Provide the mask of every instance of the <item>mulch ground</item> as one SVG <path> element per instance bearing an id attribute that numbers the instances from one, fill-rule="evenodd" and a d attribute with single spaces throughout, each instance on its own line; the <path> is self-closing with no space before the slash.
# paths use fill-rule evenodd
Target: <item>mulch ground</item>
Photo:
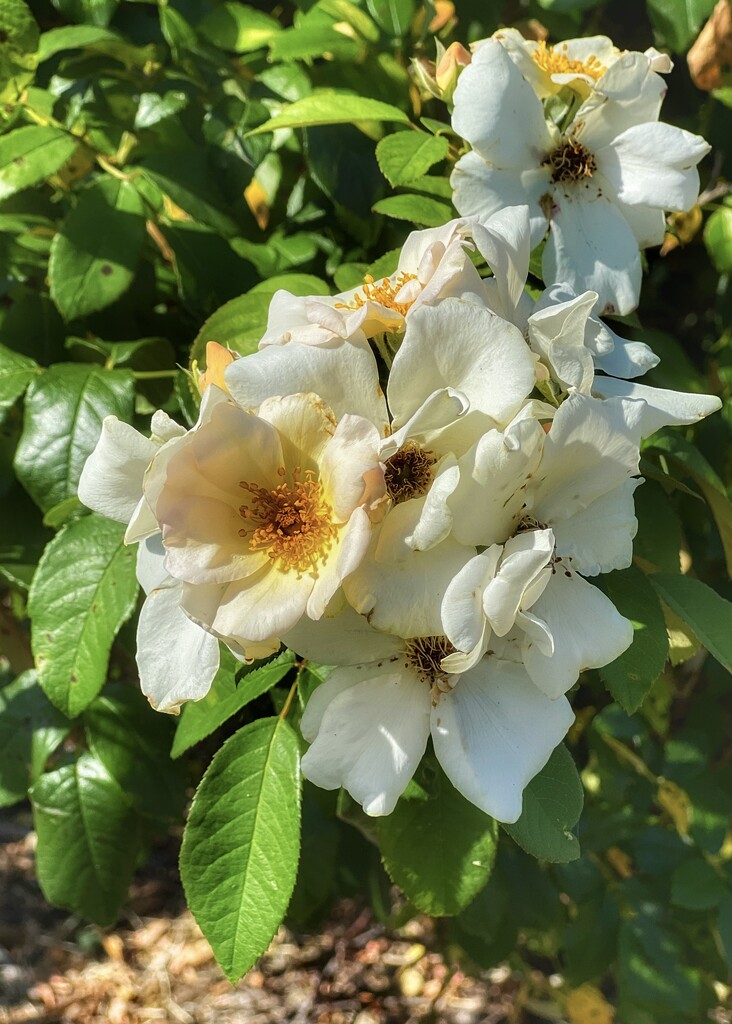
<path id="1" fill-rule="evenodd" d="M 502 967 L 476 977 L 467 975 L 438 952 L 431 920 L 418 917 L 396 932 L 388 932 L 364 905 L 354 901 L 341 901 L 317 934 L 296 934 L 282 928 L 265 956 L 236 986 L 231 986 L 217 967 L 208 944 L 185 908 L 175 868 L 174 848 L 154 855 L 144 874 L 136 880 L 122 917 L 114 929 L 101 930 L 46 904 L 34 878 L 34 836 L 16 825 L 0 826 L 0 860 L 0 1024 L 151 1024 L 156 1021 L 186 1024 L 510 1024 L 524 1024 L 543 1019 L 527 1012 L 526 979 Z"/>

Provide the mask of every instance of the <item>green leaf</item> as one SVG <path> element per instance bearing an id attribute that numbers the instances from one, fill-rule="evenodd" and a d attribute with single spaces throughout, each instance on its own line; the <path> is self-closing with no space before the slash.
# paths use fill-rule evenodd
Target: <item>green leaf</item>
<path id="1" fill-rule="evenodd" d="M 41 63 L 58 53 L 66 50 L 82 48 L 100 43 L 118 42 L 122 41 L 122 37 L 109 29 L 95 25 L 70 25 L 49 30 L 41 35 L 39 49 L 39 62 Z"/>
<path id="2" fill-rule="evenodd" d="M 633 545 L 634 558 L 641 561 L 642 567 L 646 568 L 671 572 L 678 572 L 680 568 L 681 526 L 673 504 L 664 489 L 656 481 L 647 479 L 644 485 L 637 490 L 634 495 L 638 529 Z"/>
<path id="3" fill-rule="evenodd" d="M 96 181 L 81 193 L 77 206 L 70 212 L 52 243 L 49 264 L 50 295 L 65 320 L 81 317 L 110 305 L 126 291 L 132 282 L 145 237 L 145 223 L 142 200 L 130 183 L 108 176 Z"/>
<path id="4" fill-rule="evenodd" d="M 246 4 L 236 3 L 228 1 L 208 12 L 198 26 L 200 33 L 212 43 L 222 49 L 238 53 L 247 53 L 268 45 L 281 30 L 281 25 L 275 18 Z"/>
<path id="5" fill-rule="evenodd" d="M 715 519 L 725 553 L 728 574 L 732 574 L 732 504 L 727 495 L 724 485 L 712 467 L 694 445 L 687 441 L 676 432 L 669 431 L 655 436 L 649 449 L 662 452 L 689 474 L 703 493 Z"/>
<path id="6" fill-rule="evenodd" d="M 658 595 L 684 623 L 688 623 L 694 633 L 707 649 L 728 671 L 732 671 L 732 604 L 702 582 L 687 576 L 659 573 L 649 577 Z"/>
<path id="7" fill-rule="evenodd" d="M 41 372 L 34 360 L 8 349 L 4 345 L 0 345 L 0 423 L 15 402 L 25 391 L 30 382 Z"/>
<path id="8" fill-rule="evenodd" d="M 404 185 L 424 175 L 432 166 L 445 158 L 449 150 L 448 140 L 443 136 L 435 136 L 420 132 L 401 131 L 386 136 L 377 145 L 376 154 L 380 169 L 389 182 L 395 186 Z"/>
<path id="9" fill-rule="evenodd" d="M 182 90 L 170 90 L 163 93 L 149 92 L 141 93 L 134 123 L 135 130 L 141 130 L 155 126 L 165 119 L 178 113 L 188 104 L 188 94 Z"/>
<path id="10" fill-rule="evenodd" d="M 176 758 L 209 735 L 246 705 L 269 690 L 283 679 L 294 665 L 294 656 L 291 651 L 286 651 L 265 665 L 249 671 L 237 684 L 234 677 L 241 665 L 227 650 L 222 649 L 221 665 L 208 694 L 202 700 L 186 704 L 178 723 L 171 751 L 171 757 Z"/>
<path id="11" fill-rule="evenodd" d="M 337 30 L 330 24 L 324 22 L 319 24 L 311 24 L 290 28 L 274 37 L 270 44 L 270 60 L 275 61 L 285 61 L 306 60 L 322 56 L 326 52 L 331 59 L 357 62 L 363 53 L 363 42 Z"/>
<path id="12" fill-rule="evenodd" d="M 43 511 L 47 511 L 65 499 L 75 495 L 83 465 L 96 445 L 104 417 L 111 414 L 125 420 L 131 419 L 133 408 L 133 377 L 127 370 L 106 371 L 94 366 L 68 363 L 54 366 L 32 382 L 26 394 L 24 425 L 14 461 L 17 477 Z"/>
<path id="13" fill-rule="evenodd" d="M 406 220 L 419 226 L 434 227 L 442 225 L 452 217 L 452 209 L 448 204 L 429 197 L 412 194 L 390 196 L 375 203 L 373 207 L 374 212 L 397 219 Z"/>
<path id="14" fill-rule="evenodd" d="M 732 969 L 732 894 L 727 894 L 720 904 L 718 920 L 718 930 L 725 962 L 730 969 Z"/>
<path id="15" fill-rule="evenodd" d="M 333 92 L 317 92 L 304 97 L 287 106 L 277 115 L 248 133 L 250 135 L 273 131 L 282 128 L 293 128 L 329 124 L 337 124 L 373 121 L 384 122 L 409 123 L 409 118 L 404 112 L 393 106 L 374 99 Z"/>
<path id="16" fill-rule="evenodd" d="M 725 206 L 721 206 L 711 214 L 704 228 L 704 241 L 708 252 L 717 270 L 721 273 L 729 273 L 732 269 L 732 208 Z"/>
<path id="17" fill-rule="evenodd" d="M 44 529 L 40 512 L 20 484 L 16 483 L 4 497 L 0 505 L 0 576 L 15 588 L 26 592 L 47 542 L 51 539 L 50 531 Z"/>
<path id="18" fill-rule="evenodd" d="M 21 92 L 33 78 L 38 59 L 39 28 L 27 5 L 21 0 L 4 0 L 0 6 L 0 33 L 2 33 L 2 43 L 0 47 L 0 103 L 15 103 Z"/>
<path id="19" fill-rule="evenodd" d="M 707 910 L 718 906 L 728 892 L 718 872 L 701 856 L 683 862 L 673 873 L 671 881 L 671 901 L 675 906 L 690 910 Z"/>
<path id="20" fill-rule="evenodd" d="M 50 703 L 38 684 L 36 672 L 31 670 L 23 673 L 11 683 L 0 689 L 0 807 L 6 807 L 26 798 L 30 783 L 41 774 L 48 758 L 63 740 L 69 731 L 70 725 Z"/>
<path id="21" fill-rule="evenodd" d="M 676 53 L 682 53 L 686 51 L 698 33 L 704 20 L 710 15 L 715 5 L 715 0 L 647 0 L 647 10 L 658 42 L 667 46 Z"/>
<path id="22" fill-rule="evenodd" d="M 251 292 L 228 302 L 214 313 L 204 324 L 194 342 L 191 353 L 191 358 L 200 361 L 204 358 L 206 345 L 209 340 L 216 341 L 243 355 L 256 351 L 259 341 L 265 332 L 271 294 Z"/>
<path id="23" fill-rule="evenodd" d="M 36 868 L 40 886 L 47 900 L 103 925 L 112 925 L 129 886 L 139 853 L 136 818 L 122 790 L 95 758 L 84 753 L 76 762 L 44 775 L 36 782 L 31 791 L 37 840 Z"/>
<path id="24" fill-rule="evenodd" d="M 212 947 L 218 963 L 234 984 L 266 949 L 286 911 L 296 878 L 300 837 L 300 780 L 298 738 L 283 718 L 261 719 L 239 730 L 216 753 L 194 797 L 183 840 L 180 859 L 180 872 L 190 910 Z"/>
<path id="25" fill-rule="evenodd" d="M 578 840 L 571 830 L 578 820 L 583 807 L 583 788 L 573 758 L 564 745 L 559 745 L 552 754 L 547 764 L 524 791 L 522 815 L 516 823 L 502 825 L 506 832 L 528 853 L 537 858 L 553 862 L 566 862 L 576 859 L 580 853 Z"/>
<path id="26" fill-rule="evenodd" d="M 124 526 L 90 514 L 67 525 L 46 548 L 31 586 L 28 609 L 31 620 L 31 644 L 39 674 L 39 682 L 50 699 L 67 717 L 74 717 L 90 704 L 105 682 L 110 649 L 118 630 L 134 610 L 138 587 L 135 571 L 135 550 L 123 545 Z"/>
<path id="27" fill-rule="evenodd" d="M 601 676 L 613 696 L 630 715 L 637 710 L 663 670 L 668 653 L 668 638 L 662 608 L 653 588 L 644 574 L 633 566 L 625 570 L 608 573 L 603 578 L 603 589 L 620 613 L 632 622 L 634 630 L 633 642 L 630 647 L 614 661 L 600 670 Z"/>
<path id="28" fill-rule="evenodd" d="M 634 916 L 623 921 L 620 928 L 618 978 L 620 994 L 619 1009 L 619 1020 L 639 1019 L 637 1015 L 640 1007 L 652 1012 L 651 1021 L 667 1021 L 672 1013 L 681 1013 L 695 1021 L 700 1019 L 695 1013 L 698 1008 L 698 976 L 688 968 L 678 940 L 660 925 L 658 909 L 651 904 L 640 903 Z"/>
<path id="29" fill-rule="evenodd" d="M 121 787 L 140 814 L 164 821 L 175 820 L 182 816 L 184 804 L 184 778 L 178 766 L 172 764 L 168 752 L 173 726 L 170 716 L 152 713 L 148 702 L 137 688 L 112 684 L 106 687 L 103 692 L 84 712 L 84 728 L 89 749 Z"/>
<path id="30" fill-rule="evenodd" d="M 495 857 L 497 833 L 495 822 L 456 791 L 438 764 L 430 759 L 424 762 L 415 782 L 410 785 L 393 812 L 379 822 L 380 845 L 384 864 L 391 878 L 421 912 L 436 916 L 455 915 L 465 908 L 488 881 Z"/>
<path id="31" fill-rule="evenodd" d="M 215 185 L 215 178 L 207 164 L 205 154 L 186 149 L 154 149 L 140 166 L 144 177 L 150 181 L 195 220 L 209 226 L 225 237 L 230 237 L 238 233 L 236 222 L 223 211 L 224 202 Z"/>
<path id="32" fill-rule="evenodd" d="M 265 294 L 271 297 L 277 290 L 284 289 L 297 296 L 321 296 L 330 294 L 330 289 L 327 283 L 314 275 L 303 273 L 283 273 L 270 276 L 265 280 L 258 283 L 250 290 L 249 294 Z"/>
<path id="33" fill-rule="evenodd" d="M 26 126 L 17 129 L 0 138 L 0 201 L 24 189 L 37 184 L 53 175 L 74 153 L 78 145 L 78 139 L 59 129 L 48 126 Z"/>
<path id="34" fill-rule="evenodd" d="M 382 30 L 391 37 L 396 38 L 406 35 L 416 11 L 416 6 L 414 0 L 367 0 L 367 7 L 372 16 Z"/>

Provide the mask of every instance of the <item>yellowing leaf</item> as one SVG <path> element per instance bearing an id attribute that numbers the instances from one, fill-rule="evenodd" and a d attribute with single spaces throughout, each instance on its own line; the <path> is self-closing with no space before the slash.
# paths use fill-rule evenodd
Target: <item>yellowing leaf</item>
<path id="1" fill-rule="evenodd" d="M 255 177 L 244 191 L 244 197 L 261 230 L 265 230 L 269 221 L 270 210 L 267 197 L 265 190 L 259 181 Z"/>
<path id="2" fill-rule="evenodd" d="M 666 605 L 662 601 L 662 607 L 669 640 L 669 657 L 672 665 L 675 666 L 688 660 L 698 652 L 701 646 L 700 642 L 689 626 Z"/>
<path id="3" fill-rule="evenodd" d="M 669 815 L 678 833 L 682 836 L 686 836 L 689 830 L 691 811 L 691 804 L 688 796 L 684 790 L 672 781 L 660 778 L 656 798 L 658 803 Z"/>
<path id="4" fill-rule="evenodd" d="M 591 984 L 584 984 L 570 992 L 566 999 L 565 1010 L 571 1024 L 613 1024 L 615 1017 L 615 1010 L 608 1002 L 600 990 Z"/>

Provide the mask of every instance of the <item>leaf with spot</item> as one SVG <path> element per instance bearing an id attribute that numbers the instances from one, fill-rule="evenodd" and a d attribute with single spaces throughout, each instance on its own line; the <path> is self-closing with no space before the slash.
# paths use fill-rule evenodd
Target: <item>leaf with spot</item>
<path id="1" fill-rule="evenodd" d="M 43 690 L 58 709 L 69 717 L 77 716 L 95 698 L 105 681 L 112 642 L 121 626 L 134 611 L 138 589 L 135 568 L 135 549 L 123 545 L 124 526 L 95 515 L 89 515 L 70 523 L 61 530 L 45 550 L 30 588 L 28 610 L 31 621 L 31 644 Z"/>
<path id="2" fill-rule="evenodd" d="M 130 183 L 109 175 L 94 182 L 82 192 L 75 208 L 69 213 L 52 243 L 49 264 L 50 294 L 61 314 L 68 321 L 107 307 L 124 293 L 132 282 L 145 239 L 145 222 L 142 199 Z"/>
<path id="3" fill-rule="evenodd" d="M 0 138 L 0 201 L 24 189 L 37 184 L 53 175 L 74 153 L 79 142 L 74 136 L 55 127 L 31 125 L 19 128 Z"/>
<path id="4" fill-rule="evenodd" d="M 180 858 L 180 872 L 189 906 L 212 948 L 219 964 L 232 983 L 239 979 L 266 949 L 285 914 L 296 880 L 300 840 L 300 779 L 298 739 L 292 727 L 282 718 L 265 718 L 247 725 L 230 738 L 216 753 L 194 797 L 183 840 Z"/>
<path id="5" fill-rule="evenodd" d="M 39 507 L 45 512 L 76 494 L 79 479 L 84 463 L 96 445 L 105 415 L 114 415 L 123 420 L 130 420 L 133 412 L 134 391 L 132 373 L 124 370 L 105 371 L 97 366 L 67 363 L 55 365 L 31 383 L 26 394 L 24 424 L 16 452 L 14 466 L 17 477 Z"/>

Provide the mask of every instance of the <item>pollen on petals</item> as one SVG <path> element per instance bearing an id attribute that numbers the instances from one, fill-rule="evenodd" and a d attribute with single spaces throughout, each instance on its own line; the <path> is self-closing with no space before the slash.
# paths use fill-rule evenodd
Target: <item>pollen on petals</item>
<path id="1" fill-rule="evenodd" d="M 595 55 L 590 55 L 585 61 L 573 60 L 568 56 L 566 43 L 559 46 L 548 46 L 545 41 L 540 41 L 536 50 L 532 53 L 532 57 L 536 64 L 549 74 L 570 74 L 585 75 L 596 81 L 605 72 L 606 68 Z"/>
<path id="2" fill-rule="evenodd" d="M 376 303 L 386 308 L 393 310 L 402 316 L 406 316 L 415 299 L 407 301 L 400 301 L 397 297 L 403 286 L 409 282 L 416 279 L 416 274 L 402 272 L 392 278 L 384 278 L 376 282 L 371 275 L 366 275 L 361 293 L 357 292 L 353 297 L 352 303 L 337 303 L 335 308 L 357 310 L 363 307 L 368 301 Z"/>
<path id="3" fill-rule="evenodd" d="M 248 541 L 250 551 L 266 551 L 270 560 L 285 572 L 295 569 L 299 573 L 310 571 L 317 575 L 318 564 L 328 553 L 338 532 L 338 527 L 332 522 L 333 510 L 323 496 L 322 484 L 309 469 L 304 475 L 299 467 L 294 470 L 292 483 L 283 482 L 271 490 L 247 481 L 240 481 L 240 487 L 248 493 L 250 500 L 239 508 L 239 513 L 249 526 L 239 530 L 239 535 Z M 278 475 L 285 476 L 284 467 L 280 467 Z"/>

